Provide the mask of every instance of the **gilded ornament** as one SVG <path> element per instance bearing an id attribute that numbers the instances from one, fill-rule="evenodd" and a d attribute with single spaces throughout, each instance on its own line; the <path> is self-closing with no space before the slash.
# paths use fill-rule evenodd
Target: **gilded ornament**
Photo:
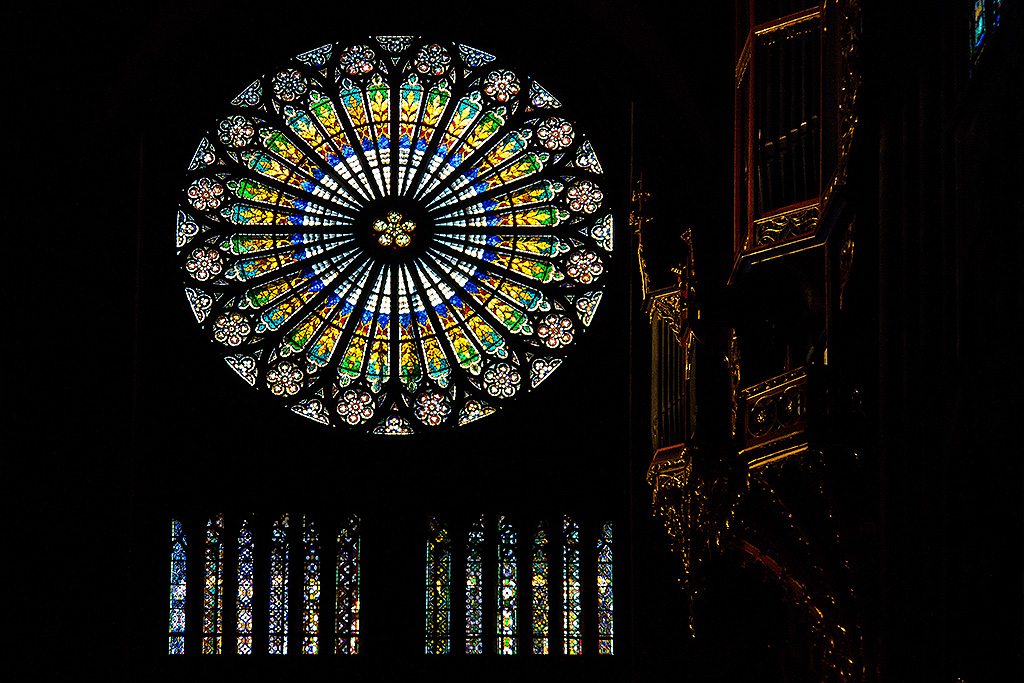
<path id="1" fill-rule="evenodd" d="M 797 236 L 815 232 L 818 223 L 820 214 L 820 205 L 816 202 L 811 205 L 798 208 L 754 221 L 755 245 L 760 247 Z"/>
<path id="2" fill-rule="evenodd" d="M 840 273 L 840 285 L 839 306 L 842 310 L 844 291 L 851 274 L 855 245 L 855 222 L 851 222 L 847 228 L 843 245 L 840 251 L 839 259 Z"/>

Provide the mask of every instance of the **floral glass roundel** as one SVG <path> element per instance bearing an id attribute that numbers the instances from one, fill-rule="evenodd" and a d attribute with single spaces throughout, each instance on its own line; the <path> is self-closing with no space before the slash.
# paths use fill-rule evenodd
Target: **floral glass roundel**
<path id="1" fill-rule="evenodd" d="M 355 45 L 331 44 L 301 54 L 253 82 L 232 100 L 201 140 L 184 179 L 177 219 L 177 248 L 189 304 L 200 326 L 225 353 L 225 362 L 245 381 L 313 421 L 383 434 L 406 434 L 475 421 L 530 391 L 551 374 L 590 325 L 602 295 L 613 238 L 613 220 L 606 203 L 601 165 L 591 143 L 559 100 L 538 83 L 477 48 L 404 36 L 380 36 Z"/>

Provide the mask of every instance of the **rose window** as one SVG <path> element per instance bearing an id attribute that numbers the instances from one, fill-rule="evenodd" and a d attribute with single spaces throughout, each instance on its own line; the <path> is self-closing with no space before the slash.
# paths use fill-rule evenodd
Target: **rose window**
<path id="1" fill-rule="evenodd" d="M 177 216 L 176 241 L 187 297 L 197 321 L 224 356 L 227 365 L 256 390 L 315 422 L 382 434 L 404 434 L 472 423 L 535 390 L 585 335 L 601 300 L 612 246 L 613 223 L 599 154 L 568 106 L 531 77 L 493 55 L 468 46 L 404 36 L 380 36 L 352 44 L 327 44 L 285 61 L 247 85 L 209 125 L 183 178 Z"/>

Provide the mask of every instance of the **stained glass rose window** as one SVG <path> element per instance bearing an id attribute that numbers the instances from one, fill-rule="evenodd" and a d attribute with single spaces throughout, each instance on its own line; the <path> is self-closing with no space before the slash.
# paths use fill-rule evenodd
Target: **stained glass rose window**
<path id="1" fill-rule="evenodd" d="M 533 79 L 477 48 L 402 36 L 380 36 L 355 45 L 329 44 L 299 55 L 251 83 L 227 105 L 202 138 L 181 186 L 175 238 L 187 297 L 197 321 L 226 355 L 224 361 L 248 383 L 313 421 L 383 434 L 403 434 L 472 422 L 536 388 L 580 341 L 600 302 L 612 248 L 613 220 L 605 199 L 603 171 L 593 146 L 563 103 Z"/>

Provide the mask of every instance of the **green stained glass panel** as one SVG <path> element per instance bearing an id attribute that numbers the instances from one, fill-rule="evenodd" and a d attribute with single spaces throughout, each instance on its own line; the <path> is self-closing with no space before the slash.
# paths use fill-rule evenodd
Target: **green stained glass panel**
<path id="1" fill-rule="evenodd" d="M 516 559 L 516 531 L 504 516 L 499 521 L 497 616 L 498 650 L 499 654 L 517 654 L 517 582 Z"/>
<path id="2" fill-rule="evenodd" d="M 562 601 L 563 623 L 563 654 L 572 655 L 582 654 L 582 630 L 581 625 L 582 615 L 580 571 L 580 546 L 578 525 L 571 517 L 565 516 L 563 520 L 563 559 L 562 586 L 563 592 Z"/>
<path id="3" fill-rule="evenodd" d="M 542 523 L 534 533 L 532 545 L 532 608 L 533 654 L 549 654 L 549 600 L 547 540 Z"/>
<path id="4" fill-rule="evenodd" d="M 466 551 L 466 654 L 483 654 L 484 650 L 483 633 L 483 564 L 484 516 L 482 515 L 473 524 L 468 535 Z"/>
<path id="5" fill-rule="evenodd" d="M 202 654 L 222 654 L 224 546 L 223 542 L 224 524 L 224 514 L 219 514 L 207 521 L 206 530 L 203 622 Z"/>
<path id="6" fill-rule="evenodd" d="M 435 518 L 430 520 L 428 534 L 426 552 L 426 582 L 425 589 L 426 597 L 425 654 L 447 654 L 450 648 L 450 618 L 451 556 L 450 539 L 447 529 L 441 521 Z"/>
<path id="7" fill-rule="evenodd" d="M 237 641 L 236 645 L 238 654 L 253 654 L 253 606 L 254 584 L 254 547 L 253 536 L 247 520 L 243 520 L 238 539 L 238 572 L 236 609 L 237 623 Z"/>
<path id="8" fill-rule="evenodd" d="M 318 654 L 319 648 L 320 578 L 320 558 L 319 537 L 316 531 L 314 522 L 307 520 L 304 516 L 303 521 L 303 653 L 308 654 Z"/>

